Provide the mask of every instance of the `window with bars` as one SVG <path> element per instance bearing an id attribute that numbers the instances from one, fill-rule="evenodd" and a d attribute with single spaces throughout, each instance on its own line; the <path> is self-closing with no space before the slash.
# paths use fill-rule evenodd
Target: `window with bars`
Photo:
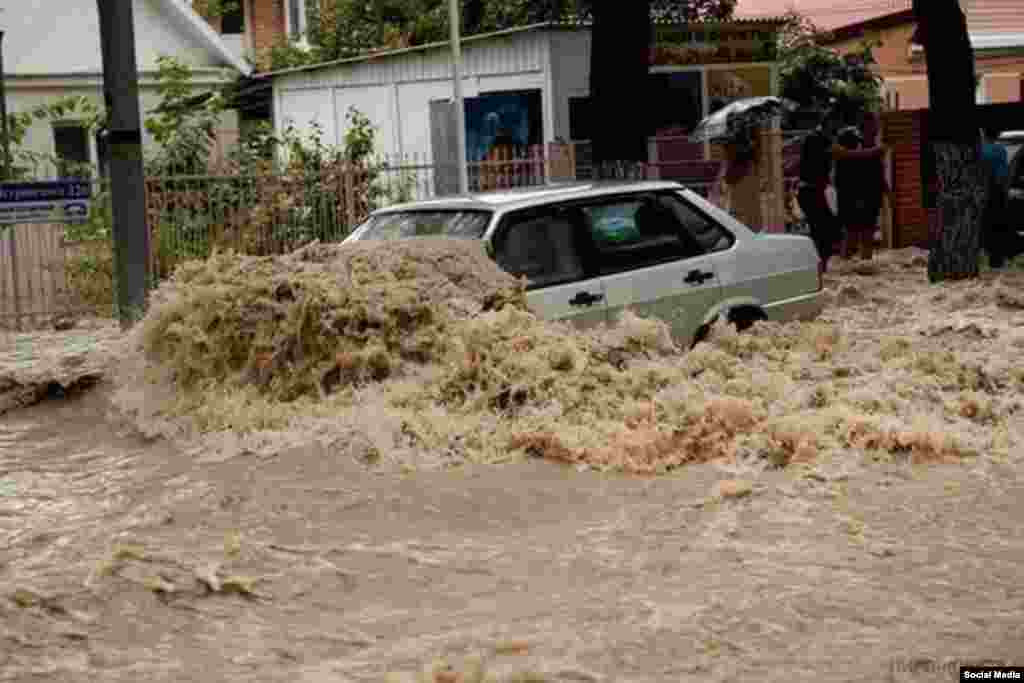
<path id="1" fill-rule="evenodd" d="M 245 33 L 245 26 L 246 22 L 245 11 L 245 5 L 247 0 L 227 0 L 224 4 L 221 19 L 221 33 L 225 35 L 241 35 Z"/>
<path id="2" fill-rule="evenodd" d="M 56 156 L 59 161 L 57 170 L 60 177 L 69 177 L 82 174 L 91 160 L 89 141 L 89 137 L 85 126 L 74 122 L 54 124 L 53 130 Z"/>

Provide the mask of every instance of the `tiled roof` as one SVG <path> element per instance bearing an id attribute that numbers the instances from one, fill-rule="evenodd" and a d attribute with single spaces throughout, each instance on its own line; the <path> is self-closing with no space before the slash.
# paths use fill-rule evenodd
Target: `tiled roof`
<path id="1" fill-rule="evenodd" d="M 878 17 L 911 9 L 912 0 L 845 0 L 841 2 L 834 0 L 739 0 L 735 12 L 736 17 L 745 19 L 781 15 L 791 11 L 797 11 L 823 29 L 832 30 Z M 960 0 L 960 4 L 967 17 L 969 30 L 973 34 L 1008 33 L 1024 33 L 1024 3 L 1020 0 Z"/>
<path id="2" fill-rule="evenodd" d="M 308 71 L 345 64 L 351 64 L 447 47 L 450 44 L 446 41 L 395 49 L 382 50 L 316 64 L 294 67 L 261 73 L 259 77 L 263 78 Z M 493 32 L 462 37 L 461 42 L 467 44 L 489 40 L 496 37 L 505 36 L 540 30 L 578 30 L 590 27 L 590 22 L 556 21 L 539 23 L 505 29 Z M 738 18 L 727 21 L 703 21 L 689 22 L 686 26 L 731 24 L 752 25 L 780 25 L 785 21 L 783 17 L 774 17 L 765 16 L 754 18 Z M 655 20 L 653 24 L 678 26 L 680 23 L 669 20 Z"/>
<path id="3" fill-rule="evenodd" d="M 847 0 L 839 3 L 834 0 L 739 0 L 735 12 L 736 18 L 753 18 L 765 16 L 777 16 L 795 11 L 807 17 L 820 28 L 831 30 L 848 24 L 860 22 L 873 17 L 909 9 L 911 5 L 911 0 Z"/>
<path id="4" fill-rule="evenodd" d="M 967 16 L 969 29 L 972 34 L 1013 33 L 1024 33 L 1024 4 L 1019 0 L 962 0 L 961 4 Z"/>

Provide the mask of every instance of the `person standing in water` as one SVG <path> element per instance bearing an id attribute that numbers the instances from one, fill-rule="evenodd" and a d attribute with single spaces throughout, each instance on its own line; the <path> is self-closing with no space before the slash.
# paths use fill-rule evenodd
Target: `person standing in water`
<path id="1" fill-rule="evenodd" d="M 811 235 L 819 254 L 821 272 L 826 272 L 828 264 L 842 238 L 842 226 L 828 201 L 827 191 L 830 184 L 834 161 L 851 159 L 881 159 L 886 150 L 885 146 L 856 150 L 848 149 L 837 143 L 833 137 L 837 122 L 833 111 L 829 111 L 814 131 L 804 140 L 801 150 L 798 198 L 798 204 L 808 223 Z"/>
<path id="2" fill-rule="evenodd" d="M 843 250 L 843 258 L 851 259 L 858 254 L 863 260 L 872 260 L 874 252 L 874 236 L 878 227 L 883 199 L 889 192 L 881 157 L 853 158 L 840 158 L 836 163 L 836 186 L 838 197 L 840 223 L 846 229 L 847 237 Z M 852 127 L 840 131 L 839 144 L 848 150 L 853 151 L 863 148 L 866 141 L 872 143 L 876 140 L 879 129 L 877 116 L 869 112 L 865 117 L 862 131 Z"/>

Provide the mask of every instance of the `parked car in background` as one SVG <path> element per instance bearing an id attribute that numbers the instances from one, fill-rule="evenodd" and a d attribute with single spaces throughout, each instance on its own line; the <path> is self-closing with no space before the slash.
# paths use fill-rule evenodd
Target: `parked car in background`
<path id="1" fill-rule="evenodd" d="M 997 140 L 998 143 L 1004 146 L 1007 150 L 1011 164 L 1013 163 L 1018 153 L 1024 146 L 1024 131 L 1006 131 L 1001 134 Z"/>
<path id="2" fill-rule="evenodd" d="M 1015 149 L 1007 145 L 1010 152 L 1011 161 L 1008 185 L 1007 216 L 1013 229 L 1016 233 L 1016 239 L 1011 252 L 1011 258 L 1024 252 L 1024 154 L 1020 154 L 1020 150 L 1024 147 L 1024 131 L 1016 134 L 1020 138 L 1010 138 L 1017 140 Z M 1009 134 L 1005 134 L 999 138 L 1001 142 Z"/>
<path id="3" fill-rule="evenodd" d="M 744 329 L 759 319 L 786 320 L 814 318 L 820 311 L 824 300 L 817 253 L 811 240 L 805 236 L 757 234 L 720 209 L 676 182 L 646 181 L 556 185 L 426 201 L 378 209 L 348 237 L 348 241 L 436 236 L 483 239 L 487 251 L 505 271 L 526 278 L 528 306 L 544 319 L 572 321 L 582 327 L 612 321 L 625 309 L 667 321 L 680 344 L 688 345 L 699 340 L 715 319 L 725 319 Z"/>

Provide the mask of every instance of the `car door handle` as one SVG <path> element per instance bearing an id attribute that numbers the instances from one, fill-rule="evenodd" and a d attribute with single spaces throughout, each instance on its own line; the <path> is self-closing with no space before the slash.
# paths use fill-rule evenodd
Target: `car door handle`
<path id="1" fill-rule="evenodd" d="M 571 306 L 590 306 L 603 300 L 605 295 L 599 294 L 594 294 L 583 291 L 576 294 L 569 302 Z"/>
<path id="2" fill-rule="evenodd" d="M 698 270 L 691 270 L 683 281 L 692 285 L 700 285 L 714 277 L 714 274 L 710 272 L 706 272 Z"/>

